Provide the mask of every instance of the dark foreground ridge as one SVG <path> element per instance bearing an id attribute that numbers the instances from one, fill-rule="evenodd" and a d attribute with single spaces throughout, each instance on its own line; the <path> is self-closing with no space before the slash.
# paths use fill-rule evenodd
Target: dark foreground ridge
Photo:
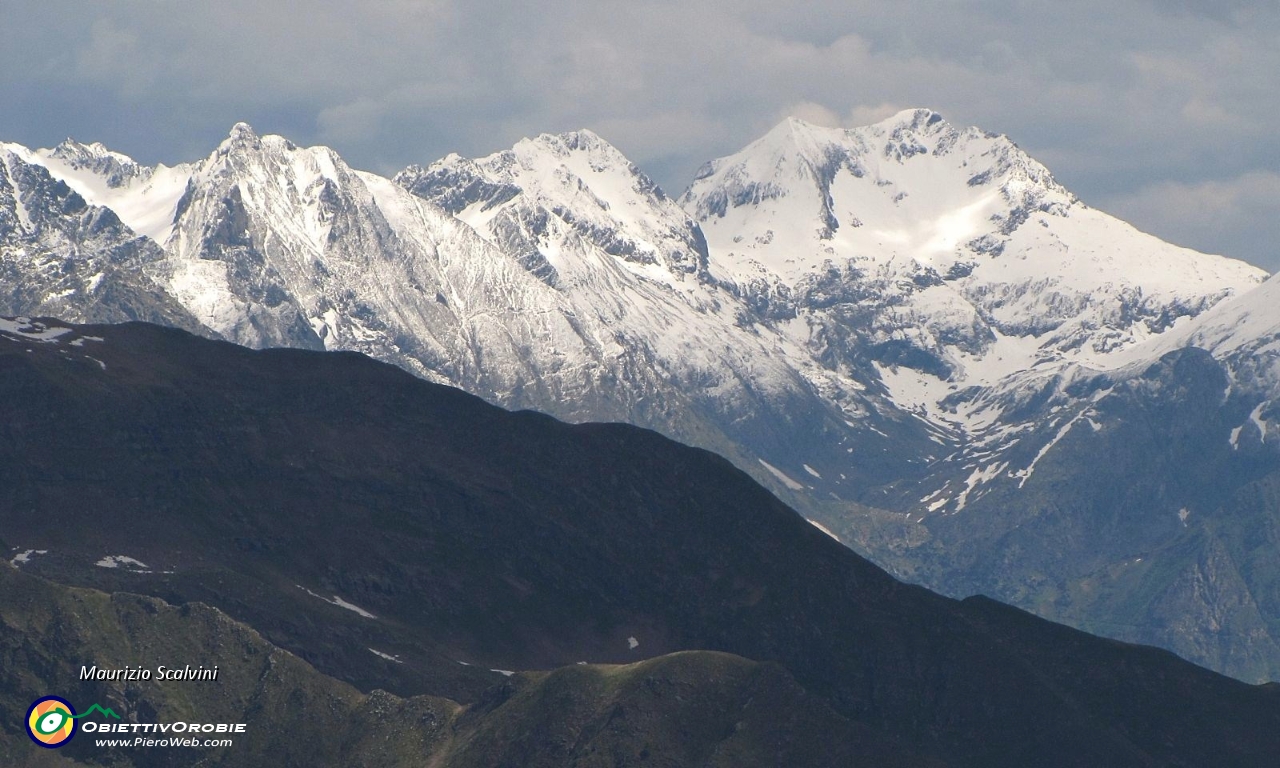
<path id="1" fill-rule="evenodd" d="M 22 714 L 32 700 L 54 689 L 76 702 L 107 701 L 144 723 L 161 721 L 245 723 L 231 746 L 206 749 L 98 745 L 95 732 L 80 732 L 56 757 L 7 732 L 0 740 L 0 764 L 7 766 L 89 764 L 136 766 L 206 765 L 233 766 L 378 766 L 416 768 L 430 758 L 449 768 L 484 768 L 501 765 L 554 768 L 574 759 L 611 765 L 820 766 L 918 766 L 922 763 L 869 728 L 842 717 L 804 690 L 781 668 L 715 652 L 683 652 L 622 666 L 573 666 L 550 672 L 517 673 L 468 708 L 441 697 L 421 696 L 405 699 L 378 690 L 366 695 L 319 672 L 216 609 L 197 603 L 174 608 L 155 598 L 72 588 L 20 573 L 0 563 L 0 616 L 6 631 L 0 646 L 0 708 Z M 199 687 L 154 681 L 115 686 L 78 681 L 80 663 L 112 667 L 197 653 L 220 666 L 220 685 Z"/>
<path id="2" fill-rule="evenodd" d="M 737 740 L 750 755 L 713 760 L 695 749 L 667 764 L 772 764 L 799 740 L 828 738 L 833 745 L 786 764 L 841 764 L 840 738 L 859 745 L 869 766 L 884 749 L 918 765 L 917 752 L 951 766 L 1272 766 L 1280 750 L 1280 686 L 1252 687 L 1193 666 L 1166 652 L 1094 638 L 981 598 L 958 602 L 898 582 L 811 526 L 723 459 L 626 425 L 567 425 L 535 413 L 510 413 L 355 354 L 249 350 L 141 323 L 0 333 L 0 542 L 16 558 L 22 571 L 65 584 L 155 596 L 174 606 L 213 605 L 352 689 L 437 698 L 466 708 L 468 742 L 495 765 L 531 765 L 537 753 L 559 765 L 646 765 L 645 743 L 669 743 L 672 716 L 696 745 L 725 741 L 757 721 L 743 714 L 721 733 L 714 706 L 681 710 L 716 683 L 730 687 L 717 706 L 749 708 L 751 676 L 776 674 L 779 716 L 834 723 L 824 737 L 796 725 L 775 739 Z M 620 703 L 621 711 L 653 713 L 625 723 L 637 737 L 610 741 L 610 755 L 584 753 L 591 716 L 557 718 L 556 712 L 613 706 L 610 672 L 576 663 L 632 663 L 653 657 L 658 669 L 697 667 L 675 676 L 688 692 L 659 696 L 639 682 L 644 704 Z M 5 695 L 80 662 L 32 639 L 20 653 L 5 639 Z M 6 699 L 3 729 L 10 744 L 23 737 L 18 702 Z M 198 639 L 185 662 L 209 664 L 214 651 Z M 559 673 L 508 678 L 491 670 L 557 669 Z M 34 647 L 49 648 L 31 673 L 18 672 Z M 327 714 L 357 729 L 356 705 Z M 0 613 L 10 627 L 23 610 L 6 597 Z M 121 641 L 148 630 L 141 620 L 125 623 Z M 56 615 L 49 638 L 69 636 Z M 501 720 L 483 718 L 494 707 L 509 707 Z M 519 743 L 526 752 L 483 753 Z"/>

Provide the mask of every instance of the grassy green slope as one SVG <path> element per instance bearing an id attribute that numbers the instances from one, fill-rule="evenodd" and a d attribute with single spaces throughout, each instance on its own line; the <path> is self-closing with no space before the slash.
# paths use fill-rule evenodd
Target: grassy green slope
<path id="1" fill-rule="evenodd" d="M 582 665 L 549 672 L 519 674 L 488 691 L 470 708 L 438 697 L 401 698 L 378 690 L 368 694 L 321 674 L 296 657 L 271 645 L 252 629 L 201 603 L 174 607 L 154 598 L 68 587 L 21 573 L 0 563 L 0 762 L 7 766 L 60 768 L 83 765 L 147 768 L 199 766 L 470 766 L 885 766 L 926 765 L 863 726 L 849 722 L 803 690 L 783 669 L 720 653 L 685 652 L 624 666 Z M 249 730 L 225 748 L 98 748 L 92 734 L 82 732 L 57 752 L 34 747 L 23 733 L 22 718 L 33 699 L 49 694 L 62 695 L 83 710 L 96 702 L 138 722 L 245 722 Z M 80 665 L 153 667 L 159 663 L 219 665 L 218 682 L 79 681 Z"/>

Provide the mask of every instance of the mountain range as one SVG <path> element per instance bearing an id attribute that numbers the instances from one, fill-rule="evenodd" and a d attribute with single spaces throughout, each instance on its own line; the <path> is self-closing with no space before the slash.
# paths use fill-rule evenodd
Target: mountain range
<path id="1" fill-rule="evenodd" d="M 722 454 L 847 545 L 907 579 L 956 596 L 984 593 L 1089 631 L 1169 648 L 1192 660 L 1253 682 L 1280 676 L 1280 561 L 1274 402 L 1279 384 L 1275 279 L 1244 263 L 1168 245 L 1082 203 L 1006 137 L 953 126 L 930 110 L 910 110 L 863 129 L 829 129 L 790 119 L 736 154 L 707 164 L 680 198 L 671 199 L 616 149 L 590 131 L 536 137 L 483 159 L 448 158 L 386 178 L 350 168 L 329 148 L 303 148 L 240 123 L 208 158 L 178 167 L 144 166 L 101 146 L 68 141 L 49 151 L 0 144 L 0 258 L 5 274 L 0 314 L 91 322 L 149 321 L 248 346 L 357 351 L 508 408 L 538 410 L 573 422 L 625 421 Z"/>
<path id="2" fill-rule="evenodd" d="M 12 554 L 0 566 L 0 753 L 9 764 L 146 766 L 238 765 L 465 766 L 607 765 L 808 766 L 1270 766 L 1280 748 L 1280 685 L 1251 686 L 1195 666 L 1165 651 L 1097 638 L 981 597 L 954 600 L 902 583 L 818 530 L 723 458 L 626 424 L 568 424 L 535 412 L 510 412 L 358 354 L 243 347 L 145 323 L 89 326 L 29 320 L 0 327 L 0 546 Z M 89 732 L 54 753 L 32 747 L 22 730 L 27 705 L 50 692 L 111 709 L 125 722 L 244 721 L 249 729 L 228 748 L 98 747 Z M 79 667 L 182 665 L 219 666 L 217 683 L 81 679 Z"/>

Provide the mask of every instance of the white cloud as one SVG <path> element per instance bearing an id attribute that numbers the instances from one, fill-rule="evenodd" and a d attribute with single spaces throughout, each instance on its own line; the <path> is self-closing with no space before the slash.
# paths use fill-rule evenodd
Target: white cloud
<path id="1" fill-rule="evenodd" d="M 845 125 L 852 127 L 872 124 L 886 119 L 908 108 L 906 104 L 881 103 L 876 105 L 862 105 L 854 106 L 850 111 Z"/>
<path id="2" fill-rule="evenodd" d="M 0 45 L 0 139 L 53 144 L 68 134 L 110 143 L 147 161 L 188 159 L 241 118 L 304 143 L 329 142 L 358 166 L 386 171 L 453 152 L 487 153 L 539 132 L 591 127 L 618 145 L 674 193 L 706 159 L 735 151 L 789 113 L 827 125 L 866 125 L 906 107 L 931 107 L 956 122 L 1007 133 L 1089 202 L 1147 199 L 1168 178 L 1190 186 L 1272 167 L 1280 153 L 1280 45 L 1280 5 L 1242 0 L 1083 0 L 1069 4 L 1014 0 L 979 3 L 867 0 L 780 2 L 568 0 L 554 4 L 450 0 L 224 0 L 214 3 L 114 0 L 109 3 L 46 0 L 6 5 Z M 1269 224 L 1245 220 L 1252 210 L 1241 199 L 1236 220 L 1251 254 L 1263 248 Z"/>
<path id="3" fill-rule="evenodd" d="M 1211 250 L 1246 259 L 1272 271 L 1280 270 L 1280 173 L 1272 171 L 1255 171 L 1224 180 L 1211 180 L 1191 183 L 1166 181 L 1146 185 L 1132 194 L 1118 196 L 1108 201 L 1111 210 L 1143 229 L 1161 234 L 1174 242 L 1201 250 Z"/>
<path id="4" fill-rule="evenodd" d="M 784 107 L 775 114 L 775 119 L 779 122 L 787 117 L 792 116 L 813 124 L 831 128 L 844 127 L 840 116 L 833 110 L 823 105 L 808 101 L 803 101 Z"/>

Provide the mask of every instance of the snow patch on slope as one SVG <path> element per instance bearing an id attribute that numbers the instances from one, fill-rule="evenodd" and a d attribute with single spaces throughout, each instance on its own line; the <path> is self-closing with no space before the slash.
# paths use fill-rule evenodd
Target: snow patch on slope
<path id="1" fill-rule="evenodd" d="M 821 523 L 807 518 L 808 522 L 833 539 L 840 542 L 840 538 L 829 529 Z"/>
<path id="2" fill-rule="evenodd" d="M 105 556 L 95 563 L 96 566 L 111 569 L 117 569 L 122 567 L 137 573 L 150 573 L 150 566 L 138 560 L 131 557 L 120 555 L 115 556 Z"/>
<path id="3" fill-rule="evenodd" d="M 758 459 L 759 463 L 771 474 L 784 484 L 788 488 L 792 490 L 803 490 L 805 486 L 793 479 L 777 468 L 762 459 Z"/>
<path id="4" fill-rule="evenodd" d="M 30 562 L 33 555 L 44 555 L 48 554 L 48 550 L 42 550 L 28 549 L 16 555 L 9 560 L 10 564 L 17 567 L 23 564 Z"/>
<path id="5" fill-rule="evenodd" d="M 308 594 L 330 604 L 353 612 L 365 618 L 372 619 L 377 619 L 375 615 L 335 595 L 330 598 L 324 597 L 300 585 L 296 585 Z"/>
<path id="6" fill-rule="evenodd" d="M 1081 411 L 1060 428 L 1051 440 L 1042 447 L 1028 466 L 1024 469 L 1013 473 L 1013 477 L 1019 478 L 1018 488 L 1023 488 L 1032 475 L 1037 464 L 1056 446 L 1081 419 L 1086 417 L 1087 411 Z"/>
<path id="7" fill-rule="evenodd" d="M 69 140 L 56 148 L 37 150 L 33 155 L 37 163 L 44 166 L 54 177 L 64 182 L 90 204 L 109 208 L 133 231 L 163 244 L 172 230 L 177 205 L 187 187 L 193 168 L 189 165 L 144 167 L 124 155 L 110 151 L 98 143 L 85 145 Z"/>

